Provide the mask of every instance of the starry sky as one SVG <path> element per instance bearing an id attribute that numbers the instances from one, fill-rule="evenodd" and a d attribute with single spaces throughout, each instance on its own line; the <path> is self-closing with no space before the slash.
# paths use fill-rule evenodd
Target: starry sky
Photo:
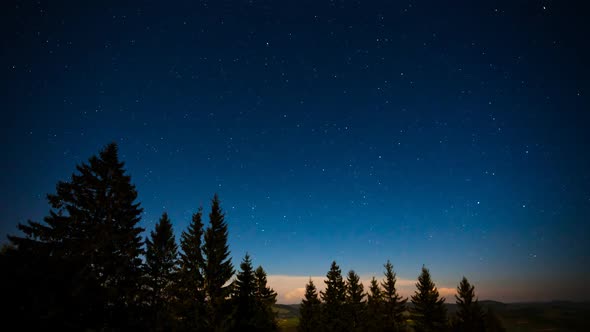
<path id="1" fill-rule="evenodd" d="M 145 211 L 140 225 L 150 230 L 164 210 L 168 212 L 178 235 L 201 204 L 207 209 L 214 193 L 219 193 L 229 226 L 229 243 L 235 266 L 248 251 L 256 264 L 262 264 L 279 294 L 279 302 L 296 302 L 309 275 L 321 281 L 333 259 L 346 271 L 354 268 L 365 280 L 374 275 L 381 276 L 383 263 L 390 258 L 399 276 L 402 293 L 408 295 L 423 263 L 429 268 L 443 294 L 451 293 L 464 274 L 475 284 L 480 297 L 505 301 L 590 300 L 590 289 L 583 281 L 590 270 L 588 237 L 590 209 L 589 51 L 583 1 L 346 1 L 98 1 L 8 1 L 2 1 L 0 68 L 1 113 L 0 238 L 16 231 L 16 223 L 41 219 L 50 210 L 44 195 L 54 192 L 56 181 L 69 179 L 77 164 L 85 161 L 109 142 L 116 141 Z"/>

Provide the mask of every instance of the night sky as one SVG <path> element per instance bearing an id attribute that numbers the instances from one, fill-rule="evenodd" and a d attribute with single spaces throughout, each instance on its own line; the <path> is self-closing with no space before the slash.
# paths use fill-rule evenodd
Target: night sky
<path id="1" fill-rule="evenodd" d="M 380 277 L 387 258 L 394 264 L 402 294 L 408 295 L 423 263 L 430 269 L 436 283 L 447 298 L 464 274 L 474 283 L 481 298 L 509 301 L 550 300 L 590 300 L 590 288 L 583 284 L 590 272 L 588 236 L 590 232 L 590 80 L 587 12 L 580 1 L 250 1 L 143 1 L 133 4 L 123 1 L 1 1 L 0 89 L 1 93 L 0 236 L 5 244 L 7 233 L 16 233 L 16 223 L 42 219 L 50 209 L 44 195 L 54 192 L 57 180 L 68 180 L 75 168 L 110 142 L 116 141 L 145 211 L 140 225 L 151 230 L 162 212 L 168 211 L 178 235 L 201 204 L 208 210 L 213 193 L 219 193 L 229 226 L 229 243 L 235 267 L 247 251 L 270 275 L 271 285 L 279 291 L 279 302 L 297 302 L 309 275 L 321 282 L 333 259 L 346 271 L 353 268 L 365 280 L 373 275 Z"/>

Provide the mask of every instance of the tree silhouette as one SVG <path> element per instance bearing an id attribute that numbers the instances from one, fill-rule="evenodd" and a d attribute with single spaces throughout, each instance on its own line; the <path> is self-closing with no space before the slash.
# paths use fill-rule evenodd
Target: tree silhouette
<path id="1" fill-rule="evenodd" d="M 208 302 L 208 315 L 210 319 L 210 326 L 213 331 L 222 331 L 227 329 L 230 322 L 228 302 L 227 298 L 230 294 L 230 287 L 226 284 L 234 274 L 233 266 L 231 262 L 229 248 L 227 244 L 227 240 L 228 234 L 227 225 L 224 220 L 224 215 L 221 209 L 218 196 L 215 193 L 212 203 L 211 211 L 209 215 L 210 223 L 204 235 L 204 244 L 202 247 L 205 258 L 204 265 L 204 273 L 205 289 Z"/>
<path id="2" fill-rule="evenodd" d="M 254 273 L 256 286 L 255 291 L 255 295 L 257 311 L 254 318 L 257 331 L 274 331 L 278 329 L 278 325 L 276 319 L 277 315 L 273 309 L 273 307 L 276 302 L 277 293 L 267 285 L 267 276 L 262 266 L 258 266 Z"/>
<path id="3" fill-rule="evenodd" d="M 396 274 L 393 270 L 393 266 L 389 260 L 384 266 L 385 268 L 384 276 L 385 274 L 385 279 L 382 283 L 383 290 L 382 294 L 383 298 L 383 302 L 384 324 L 387 331 L 401 331 L 405 321 L 403 315 L 406 309 L 407 298 L 403 299 L 398 293 L 396 287 Z"/>
<path id="4" fill-rule="evenodd" d="M 366 304 L 363 284 L 360 282 L 360 278 L 353 269 L 348 272 L 345 288 L 346 292 L 345 302 L 346 302 L 347 325 L 347 330 L 354 331 L 359 331 L 364 330 L 366 319 Z"/>
<path id="5" fill-rule="evenodd" d="M 475 296 L 474 286 L 469 283 L 467 279 L 464 276 L 457 288 L 457 295 L 455 295 L 458 310 L 456 314 L 457 318 L 452 329 L 458 332 L 474 332 L 485 331 L 484 320 L 484 313 Z"/>
<path id="6" fill-rule="evenodd" d="M 303 332 L 317 332 L 322 331 L 321 324 L 320 315 L 321 307 L 321 303 L 318 297 L 317 289 L 310 277 L 308 284 L 306 284 L 306 289 L 304 297 L 301 302 L 299 309 L 299 322 L 298 331 Z"/>
<path id="7" fill-rule="evenodd" d="M 276 292 L 267 286 L 267 280 L 265 270 L 260 266 L 254 271 L 250 257 L 247 253 L 240 266 L 240 270 L 233 284 L 233 289 L 232 302 L 234 306 L 233 323 L 232 329 L 236 331 L 274 331 L 278 328 L 276 320 L 276 315 L 273 310 L 273 306 L 276 302 Z"/>
<path id="8" fill-rule="evenodd" d="M 423 266 L 421 275 L 420 275 L 416 284 L 417 290 L 411 298 L 413 304 L 412 313 L 412 317 L 415 323 L 415 330 L 419 332 L 441 331 L 445 331 L 447 328 L 446 309 L 444 305 L 445 298 L 439 298 L 439 293 L 432 280 L 428 269 Z"/>
<path id="9" fill-rule="evenodd" d="M 232 300 L 235 307 L 235 312 L 233 316 L 233 330 L 237 331 L 254 330 L 256 329 L 254 319 L 256 312 L 256 306 L 257 306 L 255 294 L 256 288 L 256 282 L 251 260 L 249 255 L 247 253 L 240 265 L 240 270 L 237 274 L 236 280 L 233 283 L 233 293 Z"/>
<path id="10" fill-rule="evenodd" d="M 325 281 L 326 287 L 325 291 L 319 293 L 323 301 L 322 320 L 323 331 L 342 331 L 347 328 L 343 310 L 346 297 L 346 291 L 345 284 L 342 277 L 340 267 L 333 261 Z"/>
<path id="11" fill-rule="evenodd" d="M 38 265 L 26 273 L 47 275 L 41 279 L 59 281 L 46 287 L 33 297 L 49 301 L 34 305 L 33 319 L 41 318 L 47 321 L 58 317 L 62 325 L 84 329 L 95 329 L 130 328 L 138 321 L 138 293 L 142 272 L 140 256 L 143 252 L 141 234 L 143 229 L 137 226 L 141 212 L 140 204 L 135 202 L 137 193 L 124 169 L 124 163 L 119 161 L 117 145 L 113 143 L 108 145 L 96 156 L 91 157 L 88 162 L 76 167 L 77 173 L 73 174 L 70 181 L 58 182 L 55 193 L 47 196 L 52 209 L 42 223 L 30 221 L 25 225 L 20 223 L 18 227 L 26 237 L 10 236 L 11 241 L 23 255 L 33 259 Z"/>
<path id="12" fill-rule="evenodd" d="M 178 275 L 178 281 L 176 289 L 177 303 L 177 314 L 182 327 L 185 329 L 200 330 L 207 326 L 203 269 L 204 269 L 204 261 L 201 248 L 203 235 L 202 210 L 200 207 L 198 212 L 193 214 L 191 222 L 186 230 L 181 233 L 181 248 Z"/>
<path id="13" fill-rule="evenodd" d="M 173 287 L 176 280 L 177 260 L 177 246 L 173 232 L 172 225 L 167 213 L 164 213 L 157 224 L 155 226 L 155 230 L 150 232 L 150 238 L 146 239 L 146 260 L 145 265 L 147 292 L 148 311 L 152 313 L 150 318 L 151 322 L 150 327 L 153 330 L 169 330 L 172 328 L 173 316 L 172 309 L 170 305 L 174 299 Z"/>
<path id="14" fill-rule="evenodd" d="M 266 271 L 260 266 L 254 271 L 249 254 L 244 257 L 235 281 L 230 283 L 234 271 L 227 242 L 228 230 L 218 197 L 214 194 L 207 230 L 203 231 L 202 208 L 195 213 L 187 229 L 182 232 L 179 253 L 169 216 L 164 213 L 145 241 L 145 263 L 141 262 L 143 229 L 138 226 L 142 209 L 137 201 L 137 192 L 118 157 L 118 148 L 113 142 L 78 167 L 69 181 L 58 182 L 55 194 L 47 195 L 51 209 L 42 222 L 29 221 L 17 226 L 25 236 L 9 236 L 10 243 L 0 248 L 0 279 L 1 308 L 6 326 L 16 326 L 20 330 L 62 330 L 113 331 L 117 330 L 236 331 L 274 331 L 278 329 L 277 315 L 273 310 L 278 294 L 268 286 Z M 385 265 L 385 278 L 380 284 L 373 276 L 367 295 L 357 274 L 352 269 L 344 282 L 339 266 L 333 261 L 325 279 L 326 289 L 319 294 L 310 277 L 300 308 L 300 331 L 401 331 L 407 328 L 404 317 L 407 299 L 401 298 L 396 289 L 396 275 L 389 260 Z M 440 298 L 428 269 L 422 267 L 415 294 L 411 298 L 411 324 L 415 332 L 446 331 L 448 327 L 444 298 Z M 490 308 L 484 313 L 475 296 L 474 288 L 464 276 L 457 288 L 456 298 L 458 310 L 452 329 L 459 332 L 474 331 L 505 332 L 500 320 Z"/>
<path id="15" fill-rule="evenodd" d="M 370 284 L 369 291 L 367 295 L 367 314 L 368 318 L 367 323 L 367 331 L 384 331 L 385 329 L 384 315 L 383 302 L 383 294 L 379 284 L 375 277 L 372 277 Z"/>

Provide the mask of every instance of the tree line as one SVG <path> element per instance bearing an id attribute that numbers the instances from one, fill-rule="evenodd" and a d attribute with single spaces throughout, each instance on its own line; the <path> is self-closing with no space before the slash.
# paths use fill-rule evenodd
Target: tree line
<path id="1" fill-rule="evenodd" d="M 0 307 L 4 325 L 23 330 L 94 331 L 273 331 L 278 329 L 276 313 L 273 309 L 278 294 L 267 285 L 267 275 L 261 266 L 254 268 L 250 256 L 246 253 L 236 274 L 230 255 L 227 224 L 217 194 L 213 197 L 206 227 L 203 221 L 203 209 L 199 208 L 177 242 L 170 217 L 165 212 L 145 239 L 141 236 L 145 229 L 139 227 L 142 209 L 137 201 L 137 191 L 119 158 L 117 145 L 112 143 L 77 167 L 70 180 L 57 182 L 55 193 L 47 196 L 51 209 L 42 222 L 31 221 L 17 226 L 22 236 L 8 236 L 10 242 L 0 250 Z M 326 289 L 319 293 L 310 278 L 301 306 L 299 331 L 502 331 L 498 319 L 490 312 L 484 313 L 474 294 L 474 287 L 464 278 L 458 288 L 458 313 L 450 319 L 427 268 L 423 268 L 410 304 L 397 293 L 394 266 L 388 261 L 385 265 L 385 279 L 379 283 L 373 276 L 367 293 L 355 271 L 350 271 L 344 281 L 339 265 L 333 262 L 325 280 Z"/>
<path id="2" fill-rule="evenodd" d="M 146 239 L 142 239 L 143 228 L 138 226 L 142 210 L 137 200 L 137 191 L 118 156 L 118 147 L 114 143 L 108 145 L 97 155 L 77 167 L 70 181 L 58 182 L 55 194 L 47 195 L 51 210 L 42 222 L 29 221 L 17 226 L 24 236 L 9 236 L 10 243 L 3 247 L 0 255 L 2 307 L 3 324 L 22 330 L 99 331 L 143 330 L 154 331 L 272 331 L 277 329 L 276 313 L 272 310 L 277 294 L 267 284 L 266 273 L 261 266 L 254 269 L 249 255 L 245 256 L 236 276 L 227 242 L 228 230 L 218 196 L 213 196 L 209 218 L 208 228 L 204 228 L 202 207 L 192 217 L 191 222 L 181 235 L 179 248 L 174 235 L 172 223 L 168 215 L 164 213 Z"/>
<path id="3" fill-rule="evenodd" d="M 298 331 L 302 332 L 331 331 L 362 332 L 366 331 L 389 332 L 404 332 L 408 331 L 423 332 L 498 332 L 505 331 L 500 321 L 491 308 L 484 310 L 475 295 L 474 287 L 464 276 L 457 288 L 456 302 L 458 307 L 456 314 L 448 316 L 444 298 L 440 296 L 427 268 L 423 267 L 416 285 L 417 290 L 410 300 L 399 295 L 396 288 L 397 277 L 389 260 L 384 266 L 384 280 L 378 281 L 375 277 L 371 278 L 369 289 L 365 292 L 359 276 L 354 270 L 349 270 L 345 280 L 339 266 L 333 261 L 325 279 L 325 290 L 318 292 L 311 278 L 305 288 L 305 294 L 299 306 L 300 311 Z"/>

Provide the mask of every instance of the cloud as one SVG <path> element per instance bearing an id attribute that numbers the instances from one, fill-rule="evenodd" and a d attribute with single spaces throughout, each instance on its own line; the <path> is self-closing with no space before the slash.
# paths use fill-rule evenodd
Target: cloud
<path id="1" fill-rule="evenodd" d="M 455 288 L 441 287 L 442 288 L 437 288 L 440 296 L 445 297 L 446 297 L 447 302 L 453 302 L 454 300 L 454 295 L 456 294 L 456 290 Z"/>
<path id="2" fill-rule="evenodd" d="M 304 296 L 305 292 L 305 287 L 311 278 L 319 292 L 325 289 L 324 281 L 327 277 L 323 276 L 301 276 L 279 275 L 267 275 L 268 285 L 274 289 L 278 293 L 277 302 L 284 304 L 292 304 L 299 303 Z M 416 281 L 418 280 L 398 278 L 396 284 L 398 291 L 403 297 L 408 297 L 414 294 Z M 439 287 L 438 290 L 440 295 L 447 298 L 447 302 L 452 300 L 455 293 L 455 288 L 449 287 Z M 360 276 L 366 292 L 368 289 L 372 276 Z"/>
<path id="3" fill-rule="evenodd" d="M 293 301 L 296 303 L 300 302 L 303 297 L 304 297 L 305 291 L 305 287 L 300 287 L 302 288 L 297 288 L 286 293 L 285 293 L 283 297 L 285 301 L 289 302 Z"/>
<path id="4" fill-rule="evenodd" d="M 305 287 L 311 278 L 318 290 L 319 291 L 325 288 L 324 282 L 325 276 L 300 276 L 278 275 L 268 275 L 267 277 L 268 285 L 274 289 L 278 293 L 277 302 L 287 304 L 299 303 L 305 294 Z"/>
<path id="5" fill-rule="evenodd" d="M 418 280 L 404 279 L 397 279 L 396 286 L 407 287 L 414 287 L 417 281 Z"/>

